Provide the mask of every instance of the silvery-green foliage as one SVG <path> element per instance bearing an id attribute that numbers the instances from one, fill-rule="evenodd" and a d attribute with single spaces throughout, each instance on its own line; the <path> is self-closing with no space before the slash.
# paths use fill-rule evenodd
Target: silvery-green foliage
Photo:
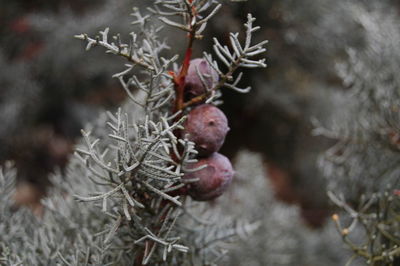
<path id="1" fill-rule="evenodd" d="M 345 264 L 351 253 L 344 249 L 333 222 L 329 222 L 322 228 L 315 230 L 308 228 L 303 222 L 298 207 L 285 204 L 278 201 L 274 198 L 274 192 L 268 180 L 262 156 L 245 150 L 239 152 L 235 160 L 235 166 L 238 172 L 232 188 L 226 196 L 218 200 L 218 207 L 222 213 L 235 216 L 240 213 L 242 218 L 257 217 L 258 226 L 254 233 L 247 237 L 242 237 L 235 246 L 234 251 L 229 254 L 227 265 L 247 265 L 251 266 L 286 265 L 313 266 L 322 265 L 333 266 Z"/>
<path id="2" fill-rule="evenodd" d="M 333 113 L 331 121 L 327 128 L 321 127 L 316 129 L 314 133 L 324 135 L 337 141 L 336 145 L 329 149 L 320 163 L 325 173 L 329 178 L 330 189 L 338 189 L 351 199 L 357 198 L 361 193 L 369 193 L 384 189 L 395 181 L 399 172 L 397 165 L 399 160 L 399 151 L 397 142 L 399 126 L 398 104 L 400 83 L 397 73 L 397 66 L 400 61 L 397 49 L 400 43 L 400 39 L 397 14 L 383 4 L 374 4 L 375 8 L 359 5 L 353 5 L 349 7 L 358 23 L 363 27 L 366 43 L 364 48 L 348 48 L 349 63 L 338 65 L 338 71 L 349 90 L 342 93 L 343 97 L 338 103 Z"/>
<path id="3" fill-rule="evenodd" d="M 167 245 L 160 236 L 153 236 L 150 231 L 139 225 L 145 222 L 147 227 L 156 222 L 153 215 L 138 211 L 131 221 L 121 217 L 126 214 L 119 208 L 123 195 L 119 199 L 116 195 L 110 196 L 106 212 L 102 212 L 90 205 L 77 201 L 73 195 L 82 195 L 92 191 L 106 191 L 104 185 L 85 177 L 94 174 L 77 159 L 72 158 L 66 172 L 67 180 L 59 172 L 51 178 L 53 186 L 48 195 L 42 202 L 44 207 L 44 217 L 36 217 L 27 209 L 16 209 L 13 200 L 16 172 L 11 163 L 6 165 L 0 172 L 0 198 L 1 202 L 0 229 L 6 234 L 0 234 L 0 262 L 5 265 L 130 265 L 138 254 L 139 248 L 143 239 L 135 243 L 136 239 L 144 229 L 150 238 L 157 238 L 161 246 Z M 227 216 L 218 215 L 217 211 L 210 209 L 210 205 L 206 203 L 191 202 L 188 198 L 185 203 L 185 208 L 175 209 L 176 213 L 170 213 L 171 219 L 177 223 L 170 232 L 171 236 L 178 235 L 183 245 L 175 244 L 173 248 L 179 248 L 190 247 L 190 253 L 176 252 L 168 255 L 168 262 L 162 262 L 165 250 L 156 251 L 151 258 L 151 265 L 201 265 L 219 262 L 229 248 L 223 243 L 236 238 L 240 234 L 248 234 L 254 230 L 254 223 L 238 223 Z M 134 221 L 141 214 L 140 221 Z M 152 209 L 157 212 L 159 205 Z M 120 223 L 117 229 L 115 221 Z M 174 215 L 179 216 L 176 220 Z"/>
<path id="4" fill-rule="evenodd" d="M 85 34 L 75 36 L 87 41 L 87 50 L 96 45 L 104 46 L 106 52 L 116 54 L 126 58 L 131 63 L 126 65 L 128 69 L 115 75 L 120 81 L 130 97 L 134 101 L 140 105 L 147 106 L 147 103 L 142 103 L 136 100 L 131 94 L 129 89 L 132 86 L 143 90 L 143 85 L 136 75 L 129 75 L 133 68 L 137 66 L 147 70 L 150 76 L 146 79 L 152 81 L 156 78 L 160 78 L 164 76 L 168 77 L 165 72 L 171 62 L 177 60 L 176 55 L 167 60 L 161 56 L 161 52 L 165 49 L 170 48 L 162 41 L 158 40 L 157 34 L 162 28 L 160 27 L 156 28 L 148 22 L 155 16 L 168 25 L 186 31 L 191 30 L 184 25 L 190 17 L 193 20 L 189 23 L 193 29 L 195 38 L 199 38 L 209 19 L 214 16 L 220 7 L 219 3 L 213 10 L 205 15 L 203 15 L 212 5 L 216 1 L 195 1 L 191 3 L 184 1 L 177 0 L 165 3 L 162 1 L 156 1 L 154 9 L 150 8 L 151 14 L 146 15 L 142 15 L 140 11 L 135 9 L 133 15 L 136 19 L 133 24 L 138 25 L 139 31 L 143 37 L 139 39 L 138 34 L 133 32 L 130 35 L 130 39 L 129 43 L 124 43 L 119 35 L 113 37 L 114 41 L 109 41 L 108 32 L 108 28 L 100 32 L 100 36 L 92 38 Z M 212 99 L 217 90 L 224 86 L 240 92 L 248 92 L 250 88 L 242 89 L 238 88 L 237 86 L 242 76 L 240 72 L 236 78 L 233 77 L 234 72 L 240 67 L 245 68 L 253 68 L 266 67 L 265 63 L 265 59 L 259 59 L 253 60 L 252 57 L 259 55 L 266 51 L 263 47 L 268 41 L 263 41 L 252 45 L 252 35 L 261 27 L 252 25 L 256 19 L 249 14 L 247 18 L 247 23 L 244 24 L 246 30 L 245 37 L 245 42 L 243 46 L 239 40 L 239 33 L 230 33 L 230 43 L 232 51 L 225 45 L 223 46 L 218 40 L 214 38 L 214 50 L 218 59 L 222 62 L 226 71 L 220 68 L 218 63 L 214 60 L 210 54 L 205 53 L 205 58 L 220 76 L 220 82 L 213 88 L 208 88 Z M 164 93 L 170 95 L 171 86 L 164 80 L 157 95 Z M 178 15 L 182 17 L 182 23 L 174 22 L 164 16 L 176 16 Z M 193 7 L 199 11 L 198 15 L 192 17 L 188 15 Z M 161 11 L 159 5 L 171 11 L 169 12 Z M 129 76 L 128 81 L 125 81 L 124 76 Z M 158 85 L 152 83 L 150 87 L 154 86 Z M 154 100 L 149 94 L 148 98 Z M 150 90 L 145 90 L 147 94 Z"/>
<path id="5" fill-rule="evenodd" d="M 300 226 L 300 222 L 298 208 L 294 206 L 290 206 L 279 202 L 274 199 L 273 191 L 269 184 L 261 156 L 257 154 L 246 151 L 240 151 L 235 160 L 235 165 L 237 172 L 233 190 L 229 193 L 225 199 L 221 199 L 220 207 L 223 212 L 238 212 L 244 217 L 256 217 L 259 225 L 256 231 L 251 237 L 251 242 L 243 237 L 240 244 L 232 254 L 229 265 L 242 265 L 246 260 L 246 265 L 293 265 L 296 259 L 296 253 L 298 249 L 299 243 L 298 233 L 293 229 Z M 235 200 L 235 205 L 230 203 Z"/>
<path id="6" fill-rule="evenodd" d="M 161 258 L 167 260 L 167 254 L 174 250 L 186 252 L 188 248 L 179 244 L 180 236 L 171 236 L 171 231 L 181 213 L 178 207 L 183 206 L 179 196 L 169 196 L 169 192 L 177 190 L 183 186 L 181 179 L 185 170 L 186 165 L 192 161 L 191 154 L 195 153 L 194 144 L 186 140 L 178 139 L 172 132 L 180 126 L 182 119 L 176 122 L 169 123 L 167 118 L 163 117 L 156 123 L 146 117 L 144 121 L 133 124 L 129 123 L 128 116 L 119 113 L 115 116 L 110 116 L 111 120 L 108 124 L 112 133 L 108 136 L 116 142 L 106 147 L 104 151 L 99 149 L 97 145 L 100 139 L 92 140 L 89 133 L 83 132 L 86 148 L 77 148 L 77 154 L 89 171 L 86 176 L 102 187 L 93 196 L 81 195 L 74 195 L 79 201 L 99 203 L 103 212 L 112 211 L 114 222 L 111 229 L 106 230 L 108 235 L 107 242 L 123 224 L 130 225 L 130 236 L 138 245 L 152 243 L 157 243 L 152 245 L 148 255 L 143 257 L 143 263 L 147 264 L 154 252 L 155 247 L 159 244 L 162 248 Z M 169 155 L 173 153 L 178 160 L 173 161 Z M 184 151 L 180 154 L 178 150 Z"/>
<path id="7" fill-rule="evenodd" d="M 194 144 L 186 139 L 176 137 L 174 132 L 183 128 L 182 124 L 185 119 L 180 110 L 176 113 L 172 113 L 175 95 L 173 79 L 168 71 L 177 57 L 163 58 L 164 50 L 169 49 L 164 41 L 159 40 L 158 33 L 163 28 L 151 23 L 156 17 L 168 25 L 187 31 L 192 35 L 190 42 L 199 37 L 209 19 L 216 14 L 221 5 L 214 1 L 176 1 L 154 1 L 154 8 L 149 9 L 150 13 L 144 15 L 136 7 L 132 13 L 137 32 L 131 32 L 128 43 L 119 35 L 110 38 L 108 28 L 100 32 L 100 36 L 92 38 L 85 34 L 75 36 L 87 42 L 87 50 L 97 45 L 105 48 L 107 53 L 115 54 L 127 59 L 128 63 L 123 71 L 114 75 L 120 82 L 132 102 L 141 107 L 134 119 L 120 109 L 115 115 L 110 113 L 107 125 L 109 129 L 108 140 L 92 138 L 90 132 L 82 131 L 84 138 L 84 146 L 77 149 L 76 155 L 88 169 L 86 176 L 103 188 L 90 195 L 74 195 L 78 201 L 93 202 L 113 219 L 112 225 L 103 232 L 107 235 L 105 243 L 109 243 L 121 228 L 128 226 L 130 239 L 137 248 L 137 252 L 132 256 L 136 262 L 152 265 L 166 263 L 179 264 L 188 263 L 185 253 L 189 253 L 193 264 L 210 264 L 224 254 L 214 243 L 230 238 L 236 234 L 238 229 L 229 223 L 223 226 L 198 225 L 199 230 L 193 232 L 194 225 L 184 224 L 180 220 L 186 209 L 193 209 L 185 205 L 186 197 L 179 195 L 179 191 L 188 181 L 182 181 L 185 172 L 198 170 L 186 168 L 188 164 L 195 162 Z M 205 57 L 220 76 L 220 82 L 213 88 L 209 88 L 204 100 L 211 101 L 215 98 L 216 92 L 222 85 L 245 93 L 235 85 L 240 81 L 241 74 L 234 80 L 232 75 L 238 67 L 256 68 L 265 67 L 264 60 L 253 60 L 249 58 L 263 53 L 265 41 L 254 45 L 251 41 L 252 34 L 260 28 L 253 26 L 254 18 L 248 14 L 245 44 L 240 44 L 237 33 L 231 35 L 232 52 L 215 40 L 215 51 L 218 57 L 226 66 L 227 72 L 223 72 L 209 54 Z M 181 19 L 179 23 L 165 17 L 175 16 Z M 251 230 L 251 226 L 244 225 L 242 230 Z"/>
<path id="8" fill-rule="evenodd" d="M 301 223 L 298 209 L 278 202 L 274 198 L 264 172 L 262 159 L 258 154 L 242 151 L 235 160 L 235 168 L 239 170 L 234 185 L 225 197 L 219 198 L 214 205 L 187 200 L 174 230 L 181 238 L 182 244 L 191 248 L 194 252 L 184 253 L 178 252 L 171 256 L 165 265 L 255 265 L 331 265 L 342 265 L 348 256 L 341 247 L 332 223 L 318 231 L 311 230 Z M 103 213 L 89 205 L 76 201 L 72 195 L 104 190 L 103 186 L 85 178 L 90 171 L 76 159 L 72 159 L 66 173 L 68 180 L 57 174 L 52 177 L 54 187 L 44 201 L 45 215 L 41 219 L 34 216 L 26 208 L 16 211 L 13 207 L 12 196 L 14 192 L 15 171 L 10 164 L 2 169 L 0 177 L 1 204 L 0 229 L 8 234 L 0 234 L 0 262 L 6 265 L 73 265 L 130 265 L 137 252 L 137 245 L 133 243 L 132 227 L 121 226 L 110 239 L 109 235 L 116 214 L 113 210 Z M 113 204 L 119 200 L 110 199 L 109 207 Z"/>
<path id="9" fill-rule="evenodd" d="M 120 240 L 115 246 L 121 245 L 120 251 L 116 252 L 109 249 L 110 245 L 104 244 L 104 237 L 96 237 L 98 228 L 105 226 L 109 223 L 110 218 L 87 206 L 83 206 L 74 200 L 71 194 L 72 189 L 70 183 L 66 183 L 60 175 L 54 176 L 55 187 L 51 189 L 47 198 L 43 202 L 44 210 L 44 216 L 40 218 L 33 215 L 29 208 L 17 209 L 13 201 L 16 172 L 10 163 L 1 170 L 0 176 L 1 206 L 0 226 L 2 234 L 0 236 L 0 261 L 5 265 L 106 265 L 112 261 L 115 265 L 125 265 L 129 261 Z M 89 188 L 90 184 L 81 178 L 83 171 L 76 162 L 72 162 L 69 169 L 71 179 L 78 181 L 74 184 Z"/>
<path id="10" fill-rule="evenodd" d="M 338 72 L 347 88 L 333 113 L 330 123 L 325 127 L 320 125 L 315 129 L 315 133 L 334 139 L 337 143 L 324 154 L 319 163 L 328 179 L 330 200 L 341 209 L 340 213 L 334 216 L 338 231 L 347 247 L 352 250 L 353 256 L 349 257 L 348 265 L 353 265 L 353 259 L 361 258 L 369 265 L 397 265 L 399 257 L 398 244 L 398 196 L 393 193 L 399 182 L 399 111 L 399 92 L 400 82 L 398 75 L 400 34 L 399 19 L 391 1 L 354 3 L 347 5 L 357 23 L 362 27 L 365 43 L 364 47 L 352 47 L 348 49 L 348 62 L 337 65 Z"/>
<path id="11" fill-rule="evenodd" d="M 398 244 L 400 240 L 398 214 L 400 210 L 400 199 L 398 193 L 389 188 L 385 191 L 372 194 L 367 197 L 363 195 L 359 200 L 359 204 L 356 208 L 350 204 L 341 196 L 330 192 L 329 195 L 332 201 L 343 211 L 344 215 L 336 213 L 333 217 L 337 230 L 346 245 L 353 253 L 346 264 L 353 265 L 355 260 L 361 260 L 369 265 L 389 265 L 394 266 L 398 264 L 400 255 L 400 250 Z"/>
<path id="12" fill-rule="evenodd" d="M 255 229 L 255 224 L 246 222 L 238 224 L 229 218 L 222 219 L 210 212 L 208 204 L 192 202 L 184 196 L 180 195 L 179 190 L 188 183 L 197 180 L 182 180 L 183 173 L 198 170 L 186 167 L 195 160 L 194 144 L 183 137 L 177 137 L 175 131 L 181 130 L 185 117 L 181 109 L 173 113 L 173 104 L 176 97 L 173 80 L 169 71 L 178 56 L 164 57 L 169 48 L 166 43 L 158 38 L 161 27 L 152 23 L 157 16 L 163 23 L 192 33 L 194 38 L 199 38 L 210 18 L 214 16 L 221 6 L 215 1 L 164 0 L 155 2 L 148 14 L 143 14 L 135 7 L 133 13 L 136 32 L 131 33 L 127 39 L 118 35 L 109 38 L 109 28 L 99 32 L 100 36 L 92 38 L 85 34 L 75 36 L 87 42 L 87 51 L 95 45 L 106 47 L 106 52 L 121 56 L 127 60 L 124 70 L 114 75 L 128 95 L 135 108 L 129 108 L 129 103 L 115 113 L 108 112 L 106 117 L 102 116 L 91 129 L 82 130 L 83 138 L 75 153 L 76 157 L 69 164 L 65 182 L 59 173 L 53 177 L 54 187 L 44 202 L 45 214 L 41 222 L 27 212 L 11 214 L 11 201 L 7 198 L 2 206 L 5 210 L 1 223 L 12 233 L 2 236 L 2 255 L 7 263 L 20 262 L 35 265 L 125 265 L 131 264 L 148 265 L 211 265 L 217 263 L 226 253 L 226 247 L 220 243 Z M 221 94 L 216 92 L 223 86 L 242 92 L 248 91 L 236 87 L 242 74 L 234 78 L 233 73 L 240 67 L 250 68 L 265 67 L 264 59 L 254 60 L 250 58 L 264 52 L 263 43 L 251 44 L 252 34 L 260 28 L 253 25 L 254 18 L 248 14 L 244 45 L 239 42 L 238 34 L 231 34 L 232 51 L 215 40 L 215 50 L 217 57 L 225 65 L 223 69 L 207 54 L 206 58 L 220 75 L 220 81 L 214 88 L 210 88 L 202 100 L 209 102 Z M 12 226 L 23 228 L 20 233 L 11 231 Z M 12 182 L 14 175 L 7 174 L 6 182 Z M 182 21 L 174 22 L 169 16 L 174 15 Z M 13 192 L 7 190 L 2 195 L 9 197 Z M 38 16 L 37 25 L 43 23 Z M 203 217 L 210 218 L 206 223 Z M 14 237 L 21 241 L 13 242 Z"/>

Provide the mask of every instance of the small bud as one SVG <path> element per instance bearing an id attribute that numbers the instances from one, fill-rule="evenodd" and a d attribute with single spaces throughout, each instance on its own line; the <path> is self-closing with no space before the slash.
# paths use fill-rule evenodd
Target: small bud
<path id="1" fill-rule="evenodd" d="M 228 158 L 223 155 L 218 153 L 213 153 L 210 157 L 199 160 L 198 162 L 191 165 L 191 168 L 198 168 L 204 165 L 207 165 L 207 167 L 197 171 L 190 173 L 185 173 L 184 179 L 198 179 L 198 181 L 192 182 L 188 184 L 188 188 L 187 192 L 194 200 L 203 201 L 211 200 L 217 198 L 225 192 L 232 180 L 234 173 L 232 166 Z"/>
<path id="2" fill-rule="evenodd" d="M 188 139 L 192 141 L 196 144 L 196 149 L 199 153 L 199 156 L 205 157 L 219 150 L 223 144 L 227 133 L 229 131 L 228 122 L 226 117 L 222 111 L 216 107 L 208 104 L 204 104 L 197 107 L 190 111 L 184 125 L 184 135 L 188 134 Z"/>
<path id="3" fill-rule="evenodd" d="M 190 61 L 190 66 L 189 64 L 188 72 L 185 78 L 185 95 L 187 99 L 188 99 L 204 94 L 208 89 L 212 89 L 217 83 L 219 79 L 218 73 L 212 68 L 206 60 L 201 58 L 197 58 Z M 202 75 L 202 79 L 200 78 L 199 73 Z"/>
<path id="4" fill-rule="evenodd" d="M 339 218 L 338 214 L 334 214 L 333 213 L 332 218 L 334 221 L 338 221 L 339 219 Z"/>

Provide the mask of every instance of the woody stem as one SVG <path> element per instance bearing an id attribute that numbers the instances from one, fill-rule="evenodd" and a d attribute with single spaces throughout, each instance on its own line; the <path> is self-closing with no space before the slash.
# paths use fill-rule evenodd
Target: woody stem
<path id="1" fill-rule="evenodd" d="M 185 79 L 190 65 L 190 61 L 192 54 L 192 49 L 193 45 L 196 35 L 196 11 L 194 6 L 192 6 L 191 11 L 189 17 L 190 30 L 189 35 L 189 39 L 187 47 L 181 69 L 178 75 L 174 79 L 176 95 L 175 103 L 174 108 L 174 113 L 179 111 L 184 108 L 184 95 Z M 189 0 L 190 4 L 193 1 Z"/>

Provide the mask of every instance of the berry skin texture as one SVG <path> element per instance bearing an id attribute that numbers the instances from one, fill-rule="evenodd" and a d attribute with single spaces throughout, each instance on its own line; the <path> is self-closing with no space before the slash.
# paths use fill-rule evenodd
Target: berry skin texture
<path id="1" fill-rule="evenodd" d="M 203 104 L 192 109 L 189 113 L 186 121 L 185 121 L 183 133 L 185 135 L 187 134 L 189 140 L 194 142 L 200 157 L 205 157 L 219 150 L 223 144 L 226 136 L 229 130 L 228 121 L 225 115 L 221 110 L 214 106 L 209 104 Z"/>
<path id="2" fill-rule="evenodd" d="M 217 153 L 214 153 L 209 157 L 201 159 L 197 162 L 191 165 L 192 168 L 197 168 L 204 165 L 207 165 L 207 167 L 197 171 L 190 173 L 185 173 L 184 179 L 193 179 L 198 178 L 198 181 L 192 182 L 187 185 L 187 192 L 194 200 L 201 201 L 205 201 L 212 200 L 222 195 L 227 189 L 232 180 L 234 173 L 232 166 L 228 158 L 221 154 Z"/>
<path id="3" fill-rule="evenodd" d="M 197 58 L 190 61 L 190 66 L 189 64 L 188 72 L 185 78 L 185 95 L 187 99 L 189 99 L 203 94 L 207 92 L 207 89 L 211 89 L 218 83 L 219 77 L 218 73 L 212 68 L 206 60 L 201 58 Z M 199 73 L 203 76 L 204 84 L 198 74 Z"/>

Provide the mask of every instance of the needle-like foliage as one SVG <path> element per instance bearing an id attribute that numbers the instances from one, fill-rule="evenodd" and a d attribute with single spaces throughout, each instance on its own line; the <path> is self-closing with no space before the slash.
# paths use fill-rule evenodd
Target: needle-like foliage
<path id="1" fill-rule="evenodd" d="M 343 214 L 334 214 L 333 219 L 344 242 L 354 253 L 347 265 L 352 265 L 355 259 L 362 258 L 368 265 L 398 265 L 400 256 L 399 245 L 398 219 L 399 211 L 399 197 L 396 191 L 399 183 L 399 99 L 400 80 L 398 75 L 400 34 L 398 14 L 389 8 L 389 3 L 382 1 L 382 3 L 370 3 L 363 5 L 348 5 L 349 9 L 364 30 L 366 47 L 348 49 L 348 63 L 338 65 L 339 74 L 348 88 L 333 114 L 333 120 L 327 128 L 320 126 L 314 132 L 336 140 L 335 145 L 330 148 L 320 160 L 321 167 L 329 179 L 329 196 L 332 202 L 340 208 Z"/>
<path id="2" fill-rule="evenodd" d="M 206 212 L 208 204 L 192 202 L 182 191 L 188 183 L 198 181 L 182 179 L 185 173 L 200 170 L 187 167 L 196 161 L 195 144 L 179 134 L 183 127 L 186 112 L 196 104 L 213 102 L 220 94 L 219 89 L 225 86 L 240 92 L 249 91 L 236 87 L 243 73 L 234 78 L 234 73 L 239 67 L 250 68 L 265 67 L 264 59 L 251 59 L 266 51 L 263 47 L 266 41 L 256 44 L 252 44 L 252 34 L 260 28 L 253 25 L 255 18 L 248 14 L 246 25 L 245 42 L 241 44 L 237 33 L 230 36 L 232 51 L 215 39 L 214 50 L 218 59 L 223 63 L 224 69 L 206 53 L 205 58 L 219 75 L 219 82 L 212 88 L 208 88 L 206 93 L 186 102 L 183 98 L 183 84 L 192 51 L 192 43 L 199 39 L 208 21 L 217 13 L 221 6 L 217 1 L 195 0 L 163 0 L 154 2 L 145 15 L 135 7 L 132 12 L 134 31 L 126 39 L 118 34 L 110 38 L 108 27 L 92 39 L 86 33 L 74 36 L 87 42 L 86 51 L 98 45 L 104 47 L 107 53 L 118 55 L 126 60 L 124 70 L 114 75 L 119 81 L 131 102 L 113 114 L 109 111 L 106 118 L 98 120 L 95 128 L 82 130 L 83 139 L 76 149 L 75 156 L 69 167 L 66 183 L 62 186 L 58 176 L 53 179 L 57 184 L 44 204 L 45 208 L 44 225 L 25 233 L 33 237 L 32 247 L 37 247 L 36 241 L 40 242 L 43 258 L 35 260 L 36 254 L 31 254 L 32 258 L 21 257 L 8 254 L 18 254 L 18 245 L 4 246 L 0 249 L 6 262 L 29 262 L 33 265 L 47 264 L 39 260 L 47 259 L 49 264 L 85 265 L 208 265 L 217 262 L 226 253 L 219 243 L 227 241 L 241 232 L 251 232 L 257 227 L 251 223 L 237 223 L 230 220 L 226 222 L 211 220 L 204 222 L 201 216 Z M 166 43 L 158 37 L 163 28 L 160 22 L 188 33 L 188 46 L 179 74 L 173 71 L 172 63 L 176 63 L 178 58 Z M 198 74 L 202 81 L 207 77 Z M 53 232 L 58 225 L 59 232 Z M 72 215 L 76 220 L 67 218 Z"/>

